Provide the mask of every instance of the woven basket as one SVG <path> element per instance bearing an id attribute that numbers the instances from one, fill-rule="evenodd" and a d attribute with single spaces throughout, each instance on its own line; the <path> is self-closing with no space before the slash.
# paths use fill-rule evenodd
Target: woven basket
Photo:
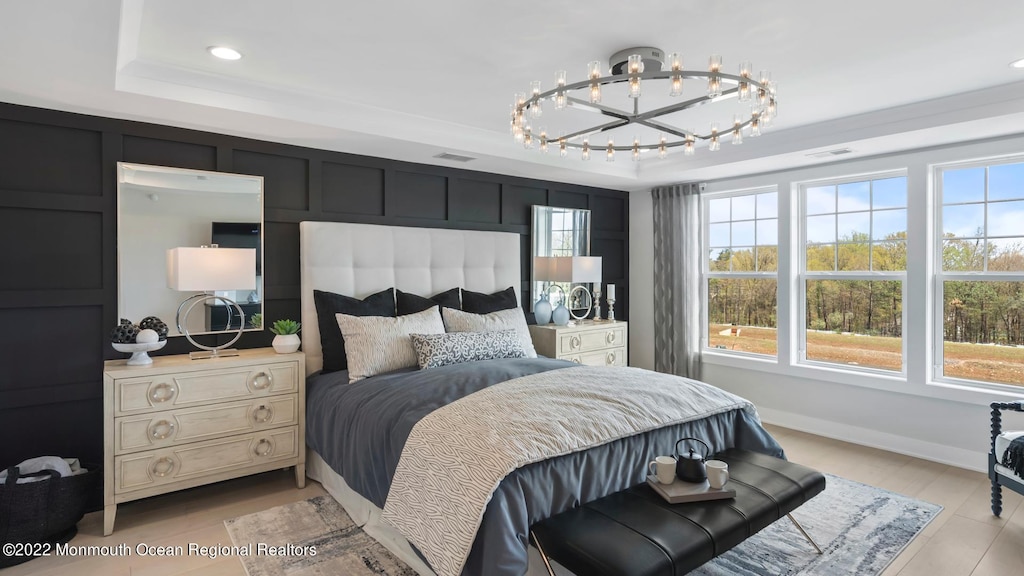
<path id="1" fill-rule="evenodd" d="M 76 524 L 83 516 L 102 474 L 100 465 L 85 465 L 89 472 L 73 476 L 61 477 L 56 471 L 48 470 L 25 476 L 40 476 L 48 478 L 32 482 L 17 484 L 16 479 L 21 476 L 17 467 L 8 468 L 8 482 L 0 485 L 0 544 L 17 543 L 67 542 L 77 533 Z M 10 556 L 0 553 L 0 569 L 30 560 L 34 556 Z"/>

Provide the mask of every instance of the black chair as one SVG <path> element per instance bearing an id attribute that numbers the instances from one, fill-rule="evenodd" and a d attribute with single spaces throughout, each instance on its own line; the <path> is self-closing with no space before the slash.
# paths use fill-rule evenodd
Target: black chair
<path id="1" fill-rule="evenodd" d="M 1013 439 L 1024 435 L 1024 430 L 1002 432 L 1002 410 L 1010 410 L 1018 412 L 1024 412 L 1024 401 L 1007 403 L 999 402 L 991 402 L 991 439 L 988 468 L 988 474 L 992 484 L 991 499 L 991 508 L 994 515 L 1000 516 L 1002 509 L 1002 498 L 1001 487 L 1004 486 L 1024 495 L 1024 479 L 1000 464 L 1003 456 Z"/>

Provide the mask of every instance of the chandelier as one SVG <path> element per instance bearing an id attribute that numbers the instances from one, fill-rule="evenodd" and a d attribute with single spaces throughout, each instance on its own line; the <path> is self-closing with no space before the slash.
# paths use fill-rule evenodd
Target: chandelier
<path id="1" fill-rule="evenodd" d="M 684 155 L 693 155 L 697 141 L 707 141 L 709 151 L 719 150 L 722 138 L 727 135 L 732 144 L 741 144 L 745 131 L 749 137 L 758 137 L 776 116 L 776 88 L 768 72 L 761 72 L 755 81 L 750 62 L 740 63 L 737 75 L 723 72 L 721 56 L 711 55 L 707 71 L 684 69 L 681 55 L 675 52 L 664 57 L 661 49 L 648 47 L 621 50 L 609 58 L 609 75 L 602 76 L 601 61 L 589 62 L 585 80 L 567 84 L 565 71 L 557 71 L 554 88 L 542 92 L 541 81 L 532 81 L 530 93 L 517 93 L 511 109 L 511 130 L 514 140 L 529 149 L 537 148 L 544 153 L 556 146 L 561 157 L 566 157 L 569 149 L 579 150 L 583 160 L 589 160 L 592 149 L 604 150 L 608 161 L 614 161 L 616 152 L 629 152 L 636 162 L 644 152 L 656 151 L 659 158 L 667 157 L 669 149 L 682 147 Z M 676 113 L 731 99 L 749 107 L 725 122 L 711 120 L 707 133 L 680 127 Z M 599 113 L 551 131 L 540 125 L 540 118 L 548 119 L 572 109 Z M 638 131 L 657 132 L 654 143 L 635 134 L 623 144 L 616 145 L 611 131 L 633 125 Z M 591 138 L 605 132 L 609 133 L 607 143 L 591 142 Z M 612 95 L 619 96 L 623 106 L 611 105 Z M 699 81 L 699 94 L 692 94 L 692 81 Z M 641 107 L 641 94 L 652 103 Z M 684 85 L 691 93 L 684 95 Z"/>

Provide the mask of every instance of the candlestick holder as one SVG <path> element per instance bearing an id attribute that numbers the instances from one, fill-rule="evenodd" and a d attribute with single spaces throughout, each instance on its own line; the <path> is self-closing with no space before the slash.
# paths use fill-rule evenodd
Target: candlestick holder
<path id="1" fill-rule="evenodd" d="M 594 321 L 600 321 L 601 319 L 600 298 L 601 294 L 600 285 L 598 282 L 595 286 L 593 293 L 593 297 L 592 304 L 595 311 Z"/>
<path id="2" fill-rule="evenodd" d="M 607 321 L 615 321 L 614 308 L 615 298 L 608 298 L 607 300 L 609 309 L 608 312 L 608 316 Z"/>

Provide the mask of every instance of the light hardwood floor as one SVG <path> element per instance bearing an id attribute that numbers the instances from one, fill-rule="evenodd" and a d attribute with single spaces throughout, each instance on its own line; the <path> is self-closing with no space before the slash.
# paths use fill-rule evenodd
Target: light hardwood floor
<path id="1" fill-rule="evenodd" d="M 827 472 L 942 505 L 945 510 L 908 547 L 882 575 L 887 576 L 1005 576 L 1024 574 L 1024 507 L 1019 506 L 1024 498 L 1005 489 L 1003 517 L 995 518 L 989 510 L 989 482 L 983 474 L 768 425 L 791 460 Z M 102 513 L 90 513 L 79 525 L 79 534 L 72 544 L 115 546 L 124 542 L 133 548 L 140 542 L 153 545 L 231 544 L 223 520 L 326 493 L 317 482 L 308 482 L 306 489 L 296 490 L 291 472 L 276 471 L 120 505 L 115 533 L 105 539 L 102 535 Z M 133 555 L 121 558 L 73 558 L 47 557 L 1 571 L 0 576 L 50 575 L 158 576 L 189 575 L 245 576 L 239 560 L 232 557 L 213 559 L 205 557 L 150 558 Z"/>

